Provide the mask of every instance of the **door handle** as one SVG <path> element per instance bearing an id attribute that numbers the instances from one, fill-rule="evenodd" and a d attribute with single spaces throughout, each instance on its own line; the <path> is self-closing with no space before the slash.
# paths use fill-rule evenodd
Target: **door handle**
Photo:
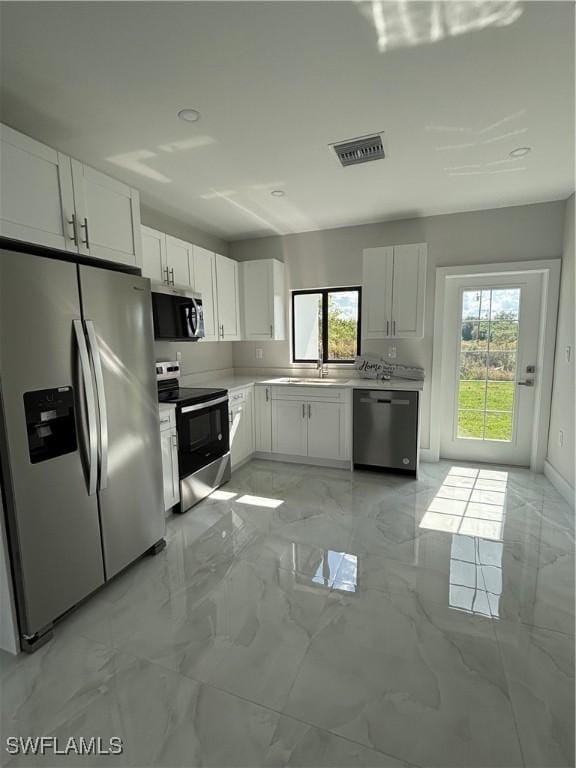
<path id="1" fill-rule="evenodd" d="M 97 424 L 95 396 L 87 346 L 81 320 L 72 320 L 77 343 L 82 374 L 87 413 L 88 429 L 88 495 L 94 495 L 96 491 L 97 467 L 97 453 L 98 449 L 96 428 Z"/>
<path id="2" fill-rule="evenodd" d="M 107 408 L 100 352 L 94 326 L 93 321 L 89 320 L 85 320 L 85 322 L 95 376 L 100 428 L 100 465 L 99 490 L 103 490 L 107 487 L 108 477 L 108 460 L 109 444 L 108 427 Z"/>
<path id="3" fill-rule="evenodd" d="M 76 215 L 72 213 L 71 219 L 66 222 L 72 226 L 73 234 L 68 238 L 73 241 L 76 247 L 78 247 L 78 237 L 77 224 Z"/>
<path id="4" fill-rule="evenodd" d="M 85 230 L 85 240 L 81 240 L 86 246 L 88 250 L 90 249 L 89 234 L 88 225 L 88 221 L 87 217 L 84 217 L 84 223 L 83 223 L 79 226 Z"/>
<path id="5" fill-rule="evenodd" d="M 534 385 L 534 381 L 532 380 L 527 380 L 523 381 L 519 381 L 516 383 L 520 386 L 533 387 Z"/>

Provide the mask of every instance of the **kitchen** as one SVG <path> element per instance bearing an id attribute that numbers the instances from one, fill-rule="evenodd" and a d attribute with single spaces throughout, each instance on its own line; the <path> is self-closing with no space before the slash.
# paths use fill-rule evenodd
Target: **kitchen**
<path id="1" fill-rule="evenodd" d="M 574 54 L 571 4 L 501 3 L 494 12 L 452 27 L 455 3 L 442 3 L 446 40 L 412 42 L 386 37 L 364 4 L 173 3 L 144 5 L 136 25 L 131 4 L 3 4 L 3 115 L 0 130 L 0 371 L 2 386 L 1 680 L 6 692 L 5 737 L 49 736 L 58 744 L 83 737 L 122 738 L 123 757 L 105 756 L 109 765 L 569 765 L 573 758 L 573 365 L 574 182 L 571 171 L 573 78 L 565 64 Z M 356 83 L 377 60 L 389 61 L 390 74 L 373 72 L 372 90 L 384 76 L 394 117 L 357 89 L 357 109 L 341 116 L 330 101 L 313 117 L 310 136 L 298 131 L 297 112 L 329 83 L 335 66 L 324 24 L 336 39 L 350 27 L 354 38 L 341 44 L 343 72 Z M 484 39 L 498 52 L 490 77 L 497 104 L 460 92 L 477 128 L 467 128 L 452 96 L 454 61 L 473 42 L 473 61 L 490 70 Z M 394 79 L 403 72 L 416 90 L 424 61 L 444 78 L 444 110 L 408 102 Z M 526 41 L 539 33 L 562 99 L 553 99 L 540 82 L 528 89 Z M 226 34 L 220 69 L 210 67 L 209 42 Z M 429 19 L 419 4 L 407 3 L 418 36 Z M 504 74 L 524 95 L 511 100 L 495 86 Z M 170 44 L 193 24 L 194 47 Z M 260 122 L 271 131 L 259 139 L 240 128 Z M 441 703 L 431 706 L 430 673 L 439 681 Z M 124 49 L 127 30 L 149 45 Z M 285 122 L 283 157 L 271 136 Z M 546 110 L 556 116 L 544 127 L 530 116 Z M 285 104 L 273 99 L 270 84 L 285 86 Z M 77 47 L 89 29 L 99 46 Z M 260 95 L 247 100 L 252 80 L 261 84 Z M 161 70 L 174 79 L 167 97 Z M 290 39 L 298 40 L 301 59 L 292 55 Z M 393 18 L 399 3 L 380 8 Z M 539 703 L 530 705 L 522 679 Z M 393 177 L 394 194 L 381 182 Z"/>

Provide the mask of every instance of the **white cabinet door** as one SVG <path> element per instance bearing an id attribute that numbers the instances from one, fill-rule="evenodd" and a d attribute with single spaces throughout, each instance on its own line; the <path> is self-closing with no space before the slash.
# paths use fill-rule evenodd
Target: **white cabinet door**
<path id="1" fill-rule="evenodd" d="M 143 226 L 141 227 L 142 243 L 142 275 L 156 282 L 165 282 L 166 249 L 166 238 L 165 234 L 156 230 Z"/>
<path id="2" fill-rule="evenodd" d="M 0 130 L 0 234 L 6 237 L 55 248 L 77 252 L 77 237 L 75 238 L 73 217 L 75 213 L 70 158 L 2 124 Z"/>
<path id="3" fill-rule="evenodd" d="M 252 393 L 248 389 L 236 395 L 242 398 L 235 403 L 235 392 L 231 392 L 230 399 L 231 404 L 230 411 L 230 431 L 231 465 L 233 469 L 249 457 L 254 452 Z"/>
<path id="4" fill-rule="evenodd" d="M 205 332 L 204 341 L 218 341 L 218 330 L 216 286 L 215 254 L 201 247 L 193 246 L 193 288 L 202 295 L 203 312 Z"/>
<path id="5" fill-rule="evenodd" d="M 166 264 L 168 271 L 168 279 L 171 284 L 176 285 L 191 286 L 193 283 L 193 264 L 191 264 L 193 258 L 192 253 L 193 246 L 186 242 L 166 234 Z"/>
<path id="6" fill-rule="evenodd" d="M 426 268 L 426 253 L 427 249 L 425 244 L 394 246 L 392 318 L 392 325 L 391 336 L 398 338 L 421 338 L 423 333 L 425 298 Z"/>
<path id="7" fill-rule="evenodd" d="M 251 340 L 281 340 L 285 338 L 284 308 L 284 265 L 275 259 L 243 261 L 238 265 L 242 275 L 242 297 L 244 324 L 244 333 L 243 338 Z"/>
<path id="8" fill-rule="evenodd" d="M 312 402 L 307 404 L 308 438 L 308 456 L 327 459 L 346 459 L 346 408 L 344 404 L 323 402 Z"/>
<path id="9" fill-rule="evenodd" d="M 363 251 L 363 270 L 362 303 L 363 307 L 362 330 L 362 337 L 368 339 L 376 339 L 388 337 L 391 333 L 393 274 L 393 263 L 394 249 L 390 247 L 369 248 Z"/>
<path id="10" fill-rule="evenodd" d="M 271 452 L 272 448 L 272 406 L 270 386 L 266 385 L 255 385 L 254 390 L 254 410 L 255 432 L 255 450 L 263 452 Z"/>
<path id="11" fill-rule="evenodd" d="M 272 452 L 301 456 L 306 456 L 308 451 L 307 444 L 307 402 L 294 400 L 292 401 L 272 400 Z"/>
<path id="12" fill-rule="evenodd" d="M 75 204 L 79 230 L 80 252 L 93 257 L 131 265 L 141 265 L 141 244 L 139 198 L 138 191 L 72 159 L 72 172 Z"/>
<path id="13" fill-rule="evenodd" d="M 238 273 L 238 262 L 216 253 L 216 273 L 219 335 L 222 340 L 240 340 L 239 296 Z"/>
<path id="14" fill-rule="evenodd" d="M 179 502 L 179 487 L 178 466 L 177 437 L 175 429 L 166 429 L 161 431 L 161 443 L 162 465 L 164 508 L 166 512 Z"/>

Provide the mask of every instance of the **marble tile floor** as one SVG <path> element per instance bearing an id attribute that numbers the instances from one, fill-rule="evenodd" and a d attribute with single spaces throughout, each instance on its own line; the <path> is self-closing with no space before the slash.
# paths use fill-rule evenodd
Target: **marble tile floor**
<path id="1" fill-rule="evenodd" d="M 54 640 L 30 657 L 0 656 L 3 764 L 12 765 L 198 766 L 348 768 L 363 766 L 458 768 L 562 768 L 574 765 L 574 513 L 544 477 L 522 469 L 451 463 L 423 464 L 420 479 L 253 460 L 234 474 L 230 482 L 185 515 L 169 519 L 166 549 L 155 557 L 140 560 L 57 626 Z M 61 748 L 70 737 L 122 738 L 121 755 L 7 755 L 6 736 L 55 736 Z"/>

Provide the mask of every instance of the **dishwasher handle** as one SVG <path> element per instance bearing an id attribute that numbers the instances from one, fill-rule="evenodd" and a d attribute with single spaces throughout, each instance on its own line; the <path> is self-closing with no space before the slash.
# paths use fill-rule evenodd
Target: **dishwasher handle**
<path id="1" fill-rule="evenodd" d="M 411 404 L 410 400 L 402 399 L 380 399 L 364 398 L 360 398 L 359 402 L 369 404 L 387 404 L 395 406 L 407 406 Z"/>

